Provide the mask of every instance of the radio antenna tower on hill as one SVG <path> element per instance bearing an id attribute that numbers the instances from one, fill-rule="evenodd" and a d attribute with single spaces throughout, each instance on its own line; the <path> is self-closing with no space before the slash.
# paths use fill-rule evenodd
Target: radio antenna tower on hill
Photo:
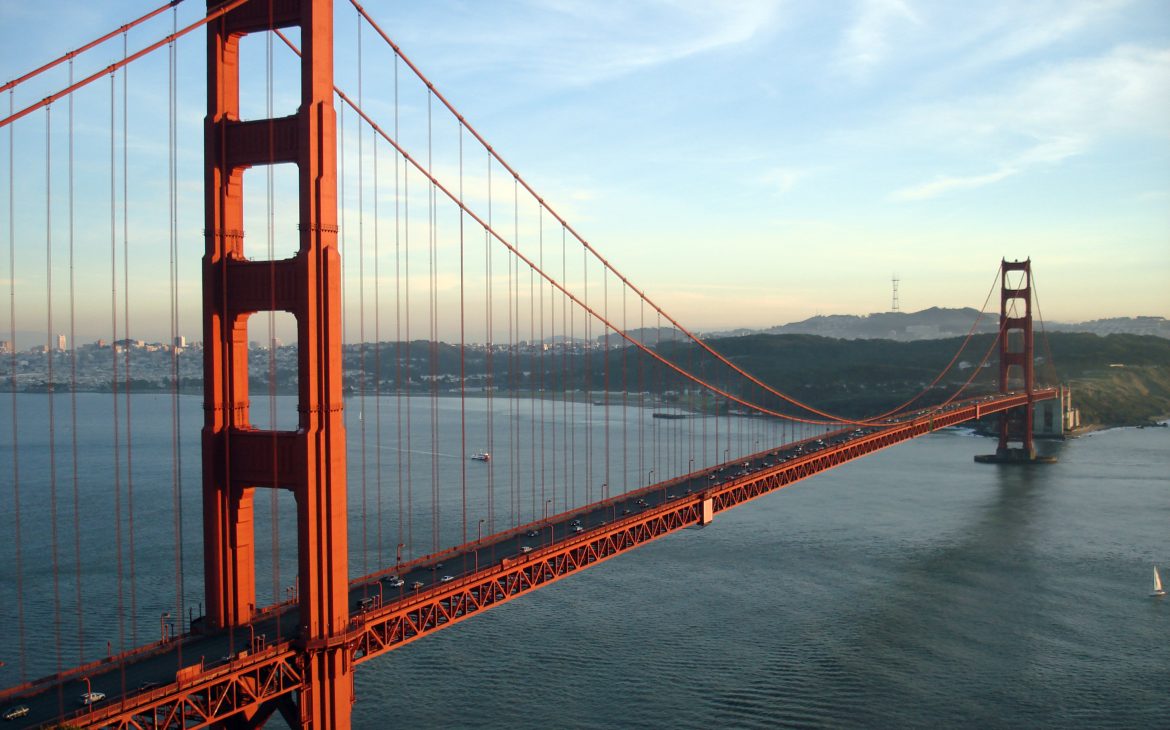
<path id="1" fill-rule="evenodd" d="M 892 275 L 892 298 L 891 311 L 895 312 L 899 312 L 899 297 L 898 292 L 899 278 L 896 273 Z"/>

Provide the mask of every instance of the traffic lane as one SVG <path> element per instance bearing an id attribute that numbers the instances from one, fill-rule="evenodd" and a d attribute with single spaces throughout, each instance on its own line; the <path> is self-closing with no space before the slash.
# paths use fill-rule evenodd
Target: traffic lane
<path id="1" fill-rule="evenodd" d="M 106 697 L 94 704 L 94 708 L 116 703 L 124 697 L 128 700 L 138 695 L 174 683 L 176 672 L 183 667 L 202 663 L 206 668 L 228 663 L 247 648 L 253 635 L 246 625 L 233 630 L 204 635 L 188 634 L 181 646 L 176 642 L 158 653 L 133 659 L 125 663 L 108 665 L 89 675 L 89 691 L 102 692 Z M 30 726 L 50 722 L 60 717 L 60 710 L 71 713 L 84 707 L 79 699 L 87 690 L 85 679 L 79 678 L 48 687 L 40 692 L 10 701 L 4 708 L 20 704 L 28 705 L 31 713 L 20 721 Z M 295 638 L 298 626 L 296 607 L 292 607 L 277 615 L 253 623 L 255 637 L 270 645 L 276 636 L 285 640 Z"/>
<path id="2" fill-rule="evenodd" d="M 87 691 L 102 692 L 107 696 L 90 707 L 94 709 L 118 702 L 123 695 L 130 697 L 145 691 L 137 688 L 148 682 L 161 686 L 172 683 L 180 663 L 179 647 L 176 645 L 160 653 L 121 664 L 112 664 L 90 675 L 88 686 L 84 679 L 73 679 L 49 687 L 36 694 L 12 700 L 7 706 L 23 704 L 30 708 L 30 714 L 21 719 L 22 726 L 33 726 L 54 721 L 64 713 L 69 714 L 83 708 L 79 698 Z M 195 637 L 182 647 L 183 664 L 193 664 L 192 657 L 219 656 L 228 651 L 228 636 Z"/>

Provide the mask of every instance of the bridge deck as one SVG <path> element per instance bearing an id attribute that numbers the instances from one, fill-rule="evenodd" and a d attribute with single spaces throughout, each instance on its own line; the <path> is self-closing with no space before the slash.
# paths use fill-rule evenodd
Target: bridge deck
<path id="1" fill-rule="evenodd" d="M 1012 394 L 962 402 L 937 411 L 919 413 L 882 426 L 845 429 L 670 480 L 465 545 L 350 581 L 351 626 L 343 638 L 355 663 L 361 663 L 504 602 L 675 531 L 708 522 L 714 515 L 823 471 L 930 432 L 1029 403 L 1027 394 Z M 200 728 L 238 713 L 270 713 L 302 684 L 295 646 L 299 624 L 295 605 L 274 606 L 248 626 L 204 635 L 192 634 L 0 693 L 4 705 L 25 704 L 31 711 L 21 722 L 31 727 L 64 721 L 81 727 Z M 87 689 L 84 678 L 107 699 L 77 710 L 78 698 Z M 1055 390 L 1037 390 L 1031 400 L 1055 398 Z"/>

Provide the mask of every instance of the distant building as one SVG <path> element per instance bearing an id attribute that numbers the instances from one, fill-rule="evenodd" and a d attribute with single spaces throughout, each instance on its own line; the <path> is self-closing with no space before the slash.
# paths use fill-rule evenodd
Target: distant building
<path id="1" fill-rule="evenodd" d="M 14 348 L 12 342 L 8 340 L 2 340 L 0 343 L 0 355 L 8 355 L 13 354 Z"/>
<path id="2" fill-rule="evenodd" d="M 60 352 L 64 352 L 67 348 L 67 340 L 65 334 L 56 334 L 56 350 Z"/>
<path id="3" fill-rule="evenodd" d="M 1041 401 L 1034 404 L 1033 432 L 1037 437 L 1062 438 L 1067 434 L 1076 430 L 1080 427 L 1080 414 L 1079 409 L 1073 407 L 1071 400 L 1071 389 L 1066 387 L 1060 387 L 1058 398 Z"/>
<path id="4" fill-rule="evenodd" d="M 108 342 L 103 339 L 99 339 L 95 341 L 96 347 L 100 348 L 104 348 L 108 346 Z"/>
<path id="5" fill-rule="evenodd" d="M 179 335 L 174 338 L 173 343 L 174 347 L 179 348 L 183 348 L 187 346 L 187 344 L 185 336 Z"/>

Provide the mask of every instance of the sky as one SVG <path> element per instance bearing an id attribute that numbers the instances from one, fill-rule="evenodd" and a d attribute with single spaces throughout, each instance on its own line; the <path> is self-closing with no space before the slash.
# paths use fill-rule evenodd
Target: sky
<path id="1" fill-rule="evenodd" d="M 514 168 L 603 255 L 682 323 L 699 330 L 770 326 L 822 314 L 863 314 L 891 309 L 892 278 L 897 275 L 901 310 L 982 305 L 1001 259 L 1031 258 L 1043 317 L 1064 322 L 1119 316 L 1170 316 L 1170 7 L 1162 0 L 919 2 L 914 0 L 788 1 L 625 0 L 617 3 L 550 0 L 395 2 L 365 3 L 390 36 Z M 0 0 L 0 77 L 8 79 L 152 8 L 151 0 L 105 2 Z M 197 35 L 180 44 L 179 83 L 180 189 L 192 202 L 179 217 L 180 236 L 195 251 L 202 245 L 200 145 L 202 40 Z M 377 38 L 367 30 L 362 37 L 364 107 L 392 117 L 392 60 L 376 56 Z M 47 265 L 17 248 L 16 297 L 20 328 L 45 329 L 36 272 Z M 356 90 L 356 23 L 347 3 L 337 1 L 337 85 Z M 45 121 L 31 118 L 19 130 L 15 167 L 42 167 Z M 109 83 L 99 82 L 78 122 L 100 141 L 109 116 Z M 426 155 L 425 102 L 404 100 L 404 144 Z M 184 319 L 197 331 L 198 264 L 183 269 Z M 144 121 L 133 150 L 165 142 L 165 120 Z M 18 208 L 17 239 L 36 229 L 36 201 Z M 144 85 L 130 100 L 163 109 L 166 91 Z M 356 201 L 351 184 L 344 226 L 386 191 Z M 131 37 L 130 48 L 163 34 L 170 19 Z M 109 299 L 109 276 L 78 282 Z M 96 69 L 121 54 L 121 43 L 97 52 Z M 56 189 L 64 175 L 56 172 L 26 187 Z M 134 316 L 149 331 L 157 318 L 146 303 Z M 152 71 L 133 71 L 135 80 L 166 72 L 165 50 Z M 450 150 L 436 154 L 449 174 L 459 166 Z M 180 25 L 200 10 L 190 0 L 180 7 Z M 483 171 L 462 180 L 470 189 L 486 186 Z M 351 172 L 358 158 L 351 133 L 346 154 Z M 108 243 L 93 269 L 111 266 Z M 249 98 L 260 117 L 262 89 Z M 532 232 L 518 219 L 514 226 L 521 239 Z M 100 219 L 103 199 L 95 192 L 94 215 Z M 360 153 L 369 180 L 370 150 Z M 101 331 L 100 317 L 82 329 Z M 29 101 L 48 92 L 32 88 Z"/>

